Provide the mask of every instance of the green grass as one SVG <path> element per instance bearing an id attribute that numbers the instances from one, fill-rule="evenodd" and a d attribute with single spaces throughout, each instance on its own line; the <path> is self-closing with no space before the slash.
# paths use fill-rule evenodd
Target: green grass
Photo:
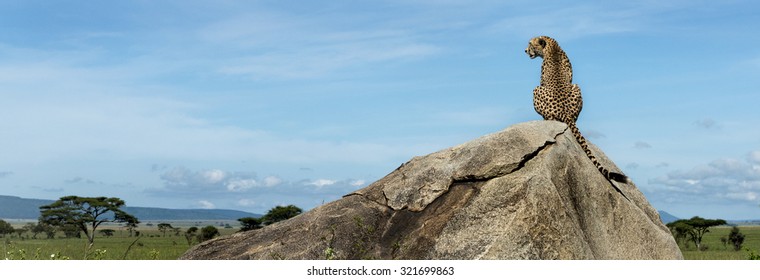
<path id="1" fill-rule="evenodd" d="M 30 234 L 24 234 L 25 238 L 7 235 L 0 240 L 0 259 L 6 259 L 49 260 L 54 253 L 56 259 L 64 258 L 78 260 L 85 259 L 85 252 L 88 259 L 121 260 L 130 245 L 135 241 L 136 237 L 129 237 L 127 232 L 121 228 L 111 227 L 116 231 L 113 237 L 105 237 L 100 234 L 96 237 L 94 247 L 87 250 L 87 238 L 65 238 L 58 236 L 54 239 L 46 239 L 42 233 L 37 239 L 29 238 Z M 702 244 L 708 248 L 704 251 L 698 251 L 693 243 L 686 245 L 679 243 L 684 258 L 688 260 L 748 260 L 749 254 L 748 249 L 760 255 L 760 226 L 740 226 L 740 232 L 746 235 L 742 250 L 734 251 L 731 244 L 723 245 L 720 238 L 729 234 L 731 227 L 722 226 L 713 228 L 703 237 Z M 206 225 L 190 224 L 174 225 L 183 227 L 182 233 L 178 236 L 169 233 L 165 236 L 154 227 L 140 227 L 141 237 L 129 251 L 126 260 L 169 260 L 176 259 L 190 248 L 183 234 L 185 229 L 194 225 L 201 227 Z M 226 229 L 216 225 L 222 235 L 228 235 L 234 233 L 238 229 Z M 104 229 L 109 227 L 104 226 L 97 229 Z M 198 243 L 193 239 L 193 245 Z"/>
<path id="2" fill-rule="evenodd" d="M 127 252 L 128 248 L 137 238 L 128 236 L 127 231 L 122 228 L 101 226 L 97 230 L 108 228 L 116 230 L 113 236 L 105 237 L 99 233 L 96 237 L 92 248 L 87 249 L 88 242 L 84 235 L 80 238 L 64 238 L 61 233 L 53 239 L 46 239 L 44 233 L 38 235 L 36 239 L 30 238 L 32 234 L 23 234 L 24 239 L 14 235 L 7 235 L 0 240 L 0 259 L 50 260 L 52 254 L 54 259 L 69 259 L 76 260 L 89 259 L 122 260 L 126 254 L 126 260 L 169 260 L 176 259 L 191 247 L 184 236 L 184 227 L 178 237 L 168 231 L 165 236 L 155 228 L 143 227 L 138 228 L 141 236 Z M 215 225 L 222 235 L 229 235 L 235 232 L 239 229 L 228 229 Z M 193 240 L 192 245 L 196 245 L 198 240 Z"/>
<path id="3" fill-rule="evenodd" d="M 732 227 L 725 226 L 711 228 L 709 232 L 705 234 L 702 241 L 702 245 L 707 246 L 707 250 L 703 251 L 698 251 L 692 241 L 688 247 L 681 243 L 679 243 L 684 259 L 691 260 L 748 260 L 749 254 L 745 249 L 753 250 L 756 254 L 760 253 L 760 226 L 739 226 L 740 232 L 746 236 L 741 250 L 735 251 L 730 243 L 724 246 L 720 239 L 722 237 L 727 237 Z"/>

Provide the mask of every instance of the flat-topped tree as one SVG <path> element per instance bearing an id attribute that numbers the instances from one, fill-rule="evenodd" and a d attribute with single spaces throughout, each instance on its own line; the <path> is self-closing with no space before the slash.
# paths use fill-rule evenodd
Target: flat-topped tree
<path id="1" fill-rule="evenodd" d="M 94 243 L 96 228 L 103 223 L 108 222 L 126 223 L 130 225 L 135 225 L 139 223 L 138 219 L 120 209 L 126 203 L 118 198 L 65 196 L 56 201 L 51 204 L 40 207 L 41 215 L 39 219 L 41 223 L 57 226 L 64 226 L 68 225 L 73 226 L 84 232 L 88 239 L 90 246 Z"/>
<path id="2" fill-rule="evenodd" d="M 683 219 L 666 224 L 676 236 L 687 237 L 688 234 L 689 240 L 693 241 L 698 250 L 701 250 L 701 243 L 703 235 L 708 232 L 710 227 L 718 226 L 727 224 L 726 220 L 718 219 L 706 219 L 696 216 L 687 220 Z"/>
<path id="3" fill-rule="evenodd" d="M 166 237 L 166 231 L 174 228 L 168 223 L 159 223 L 157 226 L 159 230 L 159 231 L 163 233 L 163 237 Z"/>

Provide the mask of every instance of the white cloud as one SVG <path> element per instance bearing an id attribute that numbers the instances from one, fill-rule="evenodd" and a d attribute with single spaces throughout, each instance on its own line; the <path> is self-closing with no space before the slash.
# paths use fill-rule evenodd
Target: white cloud
<path id="1" fill-rule="evenodd" d="M 731 199 L 738 200 L 742 200 L 752 202 L 757 202 L 758 200 L 758 195 L 760 192 L 732 192 L 734 193 L 730 193 L 726 194 L 726 197 Z"/>
<path id="2" fill-rule="evenodd" d="M 218 169 L 214 169 L 195 171 L 182 167 L 176 167 L 160 175 L 160 179 L 164 181 L 165 188 L 169 190 L 183 192 L 221 192 L 225 191 L 234 192 L 244 192 L 260 185 L 256 179 L 255 173 L 249 172 L 229 172 Z"/>
<path id="3" fill-rule="evenodd" d="M 743 203 L 748 202 L 756 204 L 760 201 L 760 170 L 752 164 L 752 152 L 746 160 L 742 160 L 730 158 L 715 160 L 707 164 L 698 165 L 687 171 L 677 170 L 649 181 L 650 184 L 658 185 L 662 187 L 650 189 L 659 197 L 677 198 L 686 201 L 710 201 L 714 203 Z"/>
<path id="4" fill-rule="evenodd" d="M 365 185 L 366 181 L 364 180 L 351 180 L 353 181 L 349 182 L 350 185 L 355 187 L 359 187 Z"/>
<path id="5" fill-rule="evenodd" d="M 254 187 L 259 186 L 258 182 L 256 180 L 252 179 L 233 179 L 226 183 L 227 190 L 234 192 L 240 192 L 245 191 Z"/>
<path id="6" fill-rule="evenodd" d="M 279 185 L 283 182 L 282 179 L 279 178 L 274 176 L 268 176 L 264 178 L 264 186 L 269 187 L 273 187 Z"/>
<path id="7" fill-rule="evenodd" d="M 747 157 L 750 162 L 754 164 L 760 164 L 760 150 L 756 151 L 753 151 L 748 154 Z"/>
<path id="8" fill-rule="evenodd" d="M 326 186 L 330 186 L 335 184 L 338 182 L 334 180 L 324 179 L 318 179 L 306 184 L 315 186 L 319 188 Z"/>
<path id="9" fill-rule="evenodd" d="M 201 172 L 201 176 L 205 179 L 208 184 L 215 184 L 225 179 L 226 175 L 224 171 L 216 169 L 212 169 L 214 170 L 209 170 Z"/>
<path id="10" fill-rule="evenodd" d="M 146 190 L 154 197 L 164 197 L 181 198 L 196 202 L 200 200 L 209 202 L 213 201 L 219 205 L 233 205 L 245 208 L 256 213 L 263 213 L 277 203 L 292 204 L 308 209 L 322 203 L 332 201 L 349 193 L 366 184 L 365 180 L 348 179 L 338 180 L 321 178 L 296 181 L 288 181 L 276 176 L 268 176 L 258 180 L 254 172 L 246 172 L 232 171 L 216 168 L 196 170 L 183 167 L 168 168 L 160 177 L 163 182 L 163 188 Z"/>
<path id="11" fill-rule="evenodd" d="M 162 189 L 149 191 L 153 195 L 161 197 L 171 196 L 175 198 L 180 197 L 190 200 L 197 204 L 201 201 L 209 202 L 214 201 L 213 205 L 223 208 L 242 209 L 256 213 L 264 213 L 272 207 L 282 204 L 287 205 L 292 204 L 307 209 L 332 201 L 336 200 L 366 184 L 365 180 L 348 179 L 344 180 L 323 179 L 308 179 L 300 181 L 287 181 L 274 176 L 268 176 L 272 188 L 266 186 L 267 179 L 257 180 L 235 180 L 227 181 L 227 185 L 220 185 L 193 187 L 190 181 L 183 190 L 178 187 L 166 186 Z M 192 171 L 189 173 L 202 173 L 202 171 Z M 235 173 L 225 171 L 232 177 Z"/>
<path id="12" fill-rule="evenodd" d="M 160 177 L 167 185 L 172 186 L 187 186 L 190 179 L 192 175 L 191 171 L 183 167 L 178 167 L 170 170 L 160 175 Z"/>
<path id="13" fill-rule="evenodd" d="M 205 209 L 214 209 L 216 208 L 214 204 L 206 200 L 201 200 L 197 202 L 200 208 Z"/>

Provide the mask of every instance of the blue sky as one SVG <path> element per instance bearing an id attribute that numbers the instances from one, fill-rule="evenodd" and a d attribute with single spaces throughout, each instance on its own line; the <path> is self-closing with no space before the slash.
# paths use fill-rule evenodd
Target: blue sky
<path id="1" fill-rule="evenodd" d="M 760 132 L 759 128 L 760 21 L 755 18 L 760 5 L 753 1 L 541 1 L 447 1 L 27 1 L 3 2 L 0 23 L 0 194 L 51 199 L 66 195 L 121 197 L 131 206 L 236 209 L 262 213 L 276 205 L 295 204 L 308 210 L 377 180 L 407 160 L 495 132 L 517 123 L 541 119 L 532 108 L 532 90 L 539 82 L 540 60 L 531 60 L 522 52 L 531 36 L 546 35 L 556 38 L 570 57 L 585 98 L 578 124 L 581 130 L 629 175 L 656 208 L 686 218 L 696 216 L 731 219 L 760 219 Z"/>

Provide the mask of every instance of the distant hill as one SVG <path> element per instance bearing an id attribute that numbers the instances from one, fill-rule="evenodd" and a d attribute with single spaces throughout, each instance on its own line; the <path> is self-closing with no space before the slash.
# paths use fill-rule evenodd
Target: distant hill
<path id="1" fill-rule="evenodd" d="M 135 216 L 140 220 L 236 220 L 243 217 L 259 217 L 262 215 L 236 210 L 214 209 L 172 209 L 145 207 L 124 207 L 124 211 Z"/>
<path id="2" fill-rule="evenodd" d="M 260 217 L 261 215 L 242 211 L 218 209 L 172 209 L 145 207 L 125 207 L 122 209 L 143 221 L 152 220 L 236 220 L 243 217 Z M 38 219 L 40 212 L 38 207 L 53 203 L 53 200 L 32 199 L 0 195 L 0 218 L 11 219 Z"/>
<path id="3" fill-rule="evenodd" d="M 682 219 L 677 217 L 676 217 L 667 212 L 663 211 L 658 211 L 658 212 L 663 223 L 665 224 L 678 220 Z"/>
<path id="4" fill-rule="evenodd" d="M 0 218 L 15 219 L 38 219 L 40 212 L 39 207 L 53 202 L 52 200 L 32 199 L 21 198 L 13 196 L 4 196 L 0 195 Z"/>

